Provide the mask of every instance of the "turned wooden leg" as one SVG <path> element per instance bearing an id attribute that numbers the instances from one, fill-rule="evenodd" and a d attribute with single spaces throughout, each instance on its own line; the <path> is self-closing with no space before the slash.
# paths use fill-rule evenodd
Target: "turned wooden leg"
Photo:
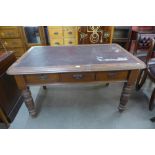
<path id="1" fill-rule="evenodd" d="M 140 70 L 132 70 L 134 71 L 130 71 L 128 77 L 127 82 L 125 82 L 123 88 L 120 99 L 120 103 L 118 107 L 118 110 L 121 112 L 127 109 L 127 103 L 130 96 L 133 88 L 137 79 L 139 71 Z"/>
<path id="2" fill-rule="evenodd" d="M 23 89 L 22 93 L 24 100 L 25 103 L 27 108 L 28 108 L 29 113 L 31 116 L 35 116 L 36 114 L 36 112 L 34 102 L 32 97 L 31 94 L 30 90 L 28 88 L 24 90 Z"/>
<path id="3" fill-rule="evenodd" d="M 133 87 L 133 85 L 129 85 L 126 81 L 126 83 L 124 83 L 124 85 L 121 96 L 120 100 L 120 104 L 119 105 L 118 110 L 121 112 L 127 109 L 127 103 Z"/>
<path id="4" fill-rule="evenodd" d="M 46 90 L 48 88 L 45 86 L 43 86 L 43 89 Z"/>
<path id="5" fill-rule="evenodd" d="M 150 111 L 153 110 L 154 106 L 155 93 L 155 87 L 154 89 L 151 96 L 149 103 L 149 109 Z"/>

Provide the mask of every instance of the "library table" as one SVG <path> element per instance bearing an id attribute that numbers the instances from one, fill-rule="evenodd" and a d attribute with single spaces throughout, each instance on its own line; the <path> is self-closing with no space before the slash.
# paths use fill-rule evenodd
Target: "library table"
<path id="1" fill-rule="evenodd" d="M 113 82 L 124 82 L 124 84 L 120 99 L 120 103 L 118 107 L 119 111 L 121 112 L 125 110 L 127 106 L 128 99 L 131 93 L 133 87 L 135 83 L 140 69 L 144 69 L 146 67 L 144 63 L 120 46 L 116 44 L 102 44 L 98 45 L 87 45 L 65 46 L 52 47 L 50 46 L 36 46 L 32 47 L 20 58 L 8 69 L 7 73 L 10 75 L 14 75 L 18 86 L 22 91 L 25 103 L 31 116 L 35 116 L 37 112 L 36 111 L 35 106 L 29 87 L 31 85 L 40 85 L 44 86 L 49 84 L 60 83 L 82 83 L 89 82 L 100 81 L 108 83 Z"/>

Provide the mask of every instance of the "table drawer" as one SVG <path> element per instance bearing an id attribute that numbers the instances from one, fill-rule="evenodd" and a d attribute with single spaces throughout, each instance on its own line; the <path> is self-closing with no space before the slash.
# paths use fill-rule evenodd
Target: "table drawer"
<path id="1" fill-rule="evenodd" d="M 109 71 L 105 72 L 97 72 L 96 75 L 96 80 L 99 81 L 105 80 L 106 81 L 120 81 L 118 80 L 122 81 L 120 80 L 126 80 L 128 75 L 128 71 Z"/>
<path id="2" fill-rule="evenodd" d="M 23 44 L 21 39 L 2 39 L 2 42 L 6 48 L 10 48 L 19 47 L 23 47 Z M 0 46 L 1 46 L 1 45 L 0 44 Z"/>
<path id="3" fill-rule="evenodd" d="M 76 45 L 76 38 L 65 38 L 64 41 L 64 45 Z"/>
<path id="4" fill-rule="evenodd" d="M 64 30 L 64 36 L 65 38 L 76 37 L 76 29 L 74 28 L 67 28 L 65 29 Z"/>
<path id="5" fill-rule="evenodd" d="M 18 29 L 14 29 L 16 28 L 12 29 L 6 29 L 0 30 L 0 38 L 15 38 L 20 37 L 20 35 Z"/>
<path id="6" fill-rule="evenodd" d="M 28 84 L 41 84 L 54 82 L 58 82 L 59 80 L 59 74 L 39 74 L 35 75 L 27 75 L 26 74 L 25 79 Z"/>
<path id="7" fill-rule="evenodd" d="M 62 29 L 51 29 L 47 30 L 49 31 L 49 36 L 52 38 L 59 38 L 63 37 L 63 33 Z"/>
<path id="8" fill-rule="evenodd" d="M 61 79 L 59 79 L 63 82 L 85 82 L 94 81 L 95 79 L 95 73 L 83 73 L 79 72 L 81 73 L 65 73 L 61 74 Z"/>
<path id="9" fill-rule="evenodd" d="M 59 39 L 52 39 L 50 40 L 51 46 L 56 46 L 63 45 L 63 38 Z"/>

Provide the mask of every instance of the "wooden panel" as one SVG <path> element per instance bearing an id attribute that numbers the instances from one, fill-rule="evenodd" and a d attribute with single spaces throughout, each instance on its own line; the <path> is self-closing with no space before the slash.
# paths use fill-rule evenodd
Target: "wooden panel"
<path id="1" fill-rule="evenodd" d="M 76 45 L 76 38 L 65 38 L 64 41 L 64 45 Z"/>
<path id="2" fill-rule="evenodd" d="M 20 35 L 18 29 L 14 29 L 16 28 L 12 29 L 5 29 L 1 30 L 0 28 L 0 38 L 15 38 L 20 37 Z"/>
<path id="3" fill-rule="evenodd" d="M 17 87 L 16 82 L 13 76 L 10 76 L 6 74 L 6 71 L 11 64 L 16 61 L 14 54 L 13 56 L 13 52 L 8 52 L 6 55 L 6 53 L 4 54 L 5 56 L 2 60 L 0 56 L 0 106 L 4 111 L 8 118 L 9 122 L 13 120 L 15 117 L 17 113 L 19 108 L 22 103 L 21 93 Z"/>
<path id="4" fill-rule="evenodd" d="M 53 82 L 58 82 L 59 80 L 59 74 L 40 74 L 36 75 L 26 75 L 25 78 L 26 82 L 30 84 L 41 84 Z"/>
<path id="5" fill-rule="evenodd" d="M 59 38 L 57 39 L 51 39 L 50 42 L 52 46 L 56 46 L 63 45 L 63 38 Z"/>
<path id="6" fill-rule="evenodd" d="M 111 26 L 81 26 L 79 27 L 78 28 L 78 44 L 102 44 L 111 43 L 112 41 L 113 31 L 113 27 Z"/>
<path id="7" fill-rule="evenodd" d="M 95 73 L 83 73 L 79 72 L 81 73 L 67 73 L 61 74 L 61 81 L 64 82 L 85 82 L 94 81 L 95 79 Z"/>
<path id="8" fill-rule="evenodd" d="M 5 48 L 10 48 L 19 47 L 23 47 L 23 43 L 21 39 L 2 39 L 3 44 L 7 47 Z M 0 48 L 2 48 L 2 45 L 0 45 Z"/>
<path id="9" fill-rule="evenodd" d="M 52 38 L 58 38 L 63 37 L 63 33 L 62 29 L 49 29 L 49 36 Z"/>
<path id="10" fill-rule="evenodd" d="M 111 71 L 109 72 L 100 72 L 96 73 L 96 80 L 99 81 L 104 81 L 102 80 L 107 81 L 116 81 L 117 79 L 117 81 L 121 80 L 119 81 L 123 80 L 127 80 L 128 72 L 129 71 Z"/>

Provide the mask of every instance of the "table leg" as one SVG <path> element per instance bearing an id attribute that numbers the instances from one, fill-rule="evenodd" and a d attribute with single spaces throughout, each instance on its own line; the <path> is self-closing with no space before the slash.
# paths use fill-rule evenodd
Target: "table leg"
<path id="1" fill-rule="evenodd" d="M 30 90 L 27 88 L 26 89 L 22 91 L 22 93 L 26 107 L 27 107 L 29 112 L 31 116 L 35 116 L 36 114 L 36 112 L 34 102 L 32 97 L 31 94 Z"/>
<path id="2" fill-rule="evenodd" d="M 132 70 L 134 71 L 130 71 L 128 78 L 128 81 L 124 83 L 123 89 L 121 95 L 120 99 L 120 103 L 118 107 L 118 110 L 121 112 L 127 109 L 127 103 L 132 91 L 132 89 L 133 89 L 138 76 L 139 70 Z"/>
<path id="3" fill-rule="evenodd" d="M 119 107 L 118 108 L 120 112 L 121 112 L 127 109 L 127 103 L 131 93 L 133 86 L 129 84 L 127 83 L 128 82 L 124 83 L 124 85 L 121 96 L 120 101 Z"/>

